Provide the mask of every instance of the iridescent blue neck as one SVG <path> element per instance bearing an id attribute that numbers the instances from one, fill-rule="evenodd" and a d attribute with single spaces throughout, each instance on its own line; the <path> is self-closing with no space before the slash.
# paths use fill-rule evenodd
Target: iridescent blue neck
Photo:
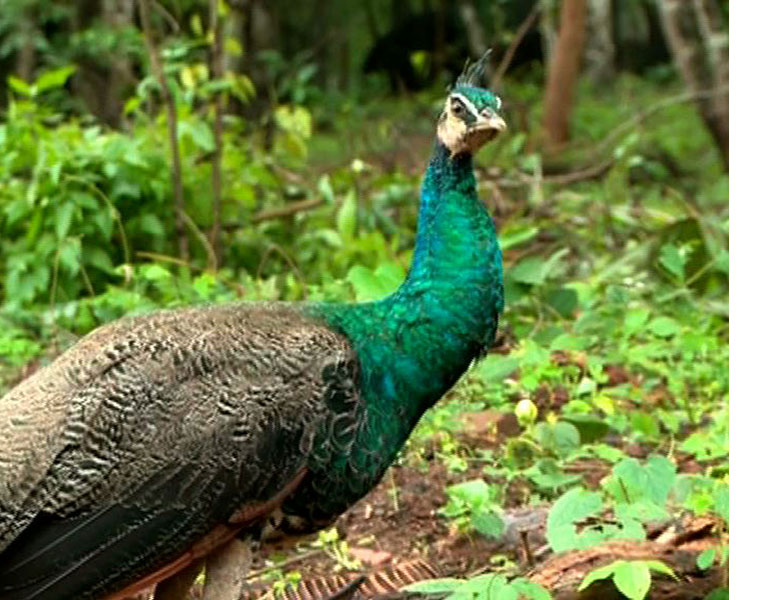
<path id="1" fill-rule="evenodd" d="M 424 411 L 444 394 L 467 369 L 472 361 L 487 349 L 493 340 L 499 315 L 503 308 L 502 260 L 492 220 L 478 197 L 470 154 L 453 157 L 443 145 L 437 142 L 423 183 L 416 244 L 412 265 L 406 280 L 396 292 L 384 300 L 367 304 L 326 306 L 323 312 L 329 322 L 344 331 L 357 349 L 365 381 L 364 389 L 378 395 L 377 401 L 385 405 L 394 405 L 407 414 L 412 425 Z"/>
<path id="2" fill-rule="evenodd" d="M 423 184 L 415 253 L 408 277 L 396 293 L 381 301 L 350 305 L 324 304 L 312 306 L 311 311 L 348 337 L 357 354 L 360 367 L 360 391 L 366 410 L 349 452 L 329 459 L 329 464 L 317 462 L 309 467 L 341 483 L 342 495 L 335 497 L 326 489 L 320 502 L 325 513 L 336 512 L 365 494 L 382 476 L 424 412 L 444 395 L 467 369 L 492 343 L 503 304 L 502 262 L 493 223 L 477 196 L 471 156 L 451 157 L 445 148 L 437 144 Z"/>

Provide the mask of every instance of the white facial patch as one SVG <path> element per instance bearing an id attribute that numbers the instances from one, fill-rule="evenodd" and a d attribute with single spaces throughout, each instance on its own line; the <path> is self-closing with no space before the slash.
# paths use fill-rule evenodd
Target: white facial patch
<path id="1" fill-rule="evenodd" d="M 456 99 L 460 101 L 465 107 L 473 116 L 477 117 L 479 113 L 477 109 L 473 103 L 469 99 L 462 95 L 457 93 L 450 94 L 450 99 Z"/>

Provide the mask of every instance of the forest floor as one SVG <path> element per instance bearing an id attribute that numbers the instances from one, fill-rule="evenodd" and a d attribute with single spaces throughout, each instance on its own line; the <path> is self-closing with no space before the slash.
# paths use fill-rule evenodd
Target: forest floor
<path id="1" fill-rule="evenodd" d="M 339 595 L 353 585 L 359 586 L 355 599 L 383 598 L 389 599 L 413 597 L 400 591 L 404 586 L 428 579 L 446 577 L 470 577 L 493 571 L 526 576 L 552 590 L 554 599 L 621 598 L 611 588 L 596 587 L 591 595 L 577 594 L 577 586 L 589 568 L 613 559 L 662 559 L 675 566 L 680 582 L 656 577 L 649 598 L 665 600 L 697 600 L 705 597 L 727 577 L 727 569 L 696 570 L 696 555 L 727 541 L 716 536 L 716 519 L 686 516 L 655 523 L 647 528 L 647 542 L 613 542 L 583 551 L 553 555 L 546 540 L 546 521 L 551 503 L 525 504 L 529 489 L 513 481 L 504 508 L 505 531 L 498 539 L 463 531 L 439 512 L 447 500 L 446 489 L 464 480 L 490 477 L 472 460 L 464 472 L 453 473 L 436 450 L 436 440 L 429 440 L 421 456 L 422 465 L 395 464 L 372 492 L 338 519 L 332 536 L 318 536 L 288 547 L 270 546 L 256 558 L 243 598 L 284 598 L 306 600 L 350 597 Z M 490 411 L 461 414 L 463 426 L 458 438 L 462 444 L 497 450 L 518 426 L 512 414 Z M 604 461 L 580 459 L 573 468 L 589 488 L 595 489 L 611 469 Z M 702 467 L 686 454 L 676 457 L 680 472 L 698 472 Z M 624 449 L 629 456 L 644 457 L 649 449 L 629 444 Z"/>

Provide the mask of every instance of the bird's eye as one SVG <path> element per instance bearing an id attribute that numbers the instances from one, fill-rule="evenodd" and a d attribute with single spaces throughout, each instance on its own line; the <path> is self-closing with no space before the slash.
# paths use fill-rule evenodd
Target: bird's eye
<path id="1" fill-rule="evenodd" d="M 452 104 L 452 109 L 453 113 L 457 116 L 461 116 L 464 112 L 464 107 L 461 102 L 455 100 Z"/>

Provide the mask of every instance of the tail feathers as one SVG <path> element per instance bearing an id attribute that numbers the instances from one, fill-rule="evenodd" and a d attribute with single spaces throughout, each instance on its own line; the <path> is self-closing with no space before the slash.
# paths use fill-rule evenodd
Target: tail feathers
<path id="1" fill-rule="evenodd" d="M 216 516 L 209 505 L 215 499 L 222 505 L 234 502 L 224 493 L 219 497 L 217 493 L 226 486 L 220 481 L 212 479 L 196 488 L 196 502 L 179 508 L 175 503 L 155 503 L 155 486 L 147 485 L 138 490 L 122 504 L 113 504 L 91 513 L 63 518 L 44 513 L 38 514 L 25 530 L 0 556 L 0 599 L 5 600 L 58 600 L 62 598 L 95 599 L 120 588 L 177 556 L 211 527 Z M 171 482 L 191 475 L 179 468 L 164 484 L 167 491 L 176 488 Z"/>

